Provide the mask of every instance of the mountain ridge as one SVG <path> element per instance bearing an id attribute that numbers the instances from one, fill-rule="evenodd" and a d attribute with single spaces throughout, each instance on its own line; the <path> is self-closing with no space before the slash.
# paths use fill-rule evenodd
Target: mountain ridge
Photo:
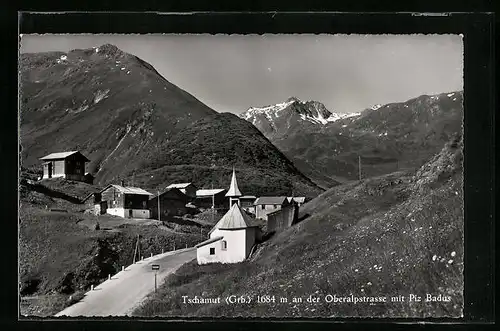
<path id="1" fill-rule="evenodd" d="M 206 149 L 200 149 L 194 156 L 192 147 L 182 142 L 191 139 L 184 132 L 194 134 L 211 126 L 218 127 L 219 142 L 248 140 L 259 132 L 248 126 L 246 121 L 235 116 L 230 122 L 232 126 L 243 128 L 239 138 L 220 125 L 228 115 L 221 115 L 159 74 L 153 66 L 137 57 L 122 51 L 113 45 L 106 44 L 95 48 L 74 50 L 67 52 L 55 52 L 20 54 L 20 88 L 21 162 L 24 168 L 40 167 L 39 158 L 53 152 L 68 150 L 81 150 L 90 160 L 87 171 L 96 176 L 96 184 L 101 185 L 121 180 L 134 181 L 150 188 L 166 184 L 144 174 L 156 170 L 148 166 L 147 172 L 143 167 L 150 160 L 157 158 L 160 150 L 165 164 L 155 164 L 159 168 L 167 166 L 179 168 L 158 177 L 167 182 L 178 180 L 198 181 L 200 185 L 216 184 L 204 179 L 199 171 L 205 165 L 202 161 L 190 162 L 194 158 L 208 159 L 207 150 L 214 152 L 217 159 L 224 160 L 232 151 L 205 145 Z M 290 178 L 297 178 L 301 186 L 314 195 L 322 191 L 292 166 L 278 167 L 279 163 L 292 164 L 264 137 L 260 137 L 254 149 L 265 151 L 277 161 L 264 170 L 261 160 L 248 166 L 243 173 L 265 176 L 277 186 L 271 192 L 287 193 L 295 190 Z M 259 180 L 259 185 L 250 188 L 261 193 L 265 190 L 265 183 Z M 176 141 L 183 149 L 162 148 L 162 146 L 172 146 L 172 141 Z M 174 164 L 167 160 L 182 160 Z M 222 168 L 227 165 L 219 163 L 215 165 Z M 186 171 L 194 171 L 182 174 L 181 167 Z M 185 138 L 178 140 L 177 134 Z M 188 157 L 179 157 L 187 153 Z"/>
<path id="2" fill-rule="evenodd" d="M 342 182 L 358 179 L 359 173 L 358 165 L 360 156 L 362 164 L 362 176 L 376 176 L 402 169 L 415 169 L 438 151 L 452 134 L 462 129 L 463 107 L 463 90 L 432 95 L 422 95 L 403 102 L 397 102 L 384 105 L 375 105 L 362 111 L 321 125 L 304 120 L 301 116 L 293 117 L 294 109 L 284 107 L 279 116 L 250 116 L 248 112 L 240 116 L 251 122 L 305 174 L 321 187 L 330 187 Z M 282 114 L 288 111 L 288 117 Z"/>

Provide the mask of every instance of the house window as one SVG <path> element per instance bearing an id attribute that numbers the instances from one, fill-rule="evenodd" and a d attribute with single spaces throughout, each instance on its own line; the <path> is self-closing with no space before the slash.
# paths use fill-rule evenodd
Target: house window
<path id="1" fill-rule="evenodd" d="M 147 202 L 146 201 L 142 201 L 143 210 L 144 208 L 145 210 L 147 206 Z"/>
<path id="2" fill-rule="evenodd" d="M 215 248 L 211 247 L 213 248 L 210 248 L 210 255 L 215 255 Z"/>
<path id="3" fill-rule="evenodd" d="M 227 241 L 222 241 L 222 250 L 227 250 Z"/>

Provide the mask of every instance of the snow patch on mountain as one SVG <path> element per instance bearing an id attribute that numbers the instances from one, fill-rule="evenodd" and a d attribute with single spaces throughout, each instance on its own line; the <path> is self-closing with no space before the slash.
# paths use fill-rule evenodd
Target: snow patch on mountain
<path id="1" fill-rule="evenodd" d="M 246 120 L 248 120 L 253 117 L 260 114 L 264 114 L 269 120 L 272 120 L 271 115 L 273 115 L 277 118 L 277 113 L 283 110 L 295 102 L 296 101 L 287 101 L 289 102 L 285 102 L 274 105 L 272 105 L 264 107 L 253 107 L 249 108 L 246 112 L 242 114 L 242 118 Z"/>
<path id="2" fill-rule="evenodd" d="M 336 113 L 332 113 L 325 108 L 323 104 L 315 101 L 302 101 L 294 97 L 290 97 L 287 101 L 274 105 L 263 107 L 252 107 L 240 115 L 240 117 L 255 124 L 258 118 L 264 116 L 270 122 L 271 126 L 274 121 L 273 117 L 278 118 L 283 110 L 296 103 L 297 107 L 296 110 L 302 120 L 310 122 L 314 124 L 319 124 L 323 125 L 343 119 L 360 115 L 360 113 L 342 114 Z"/>
<path id="3" fill-rule="evenodd" d="M 376 110 L 382 107 L 382 105 L 380 104 L 376 104 L 374 105 L 369 109 Z"/>

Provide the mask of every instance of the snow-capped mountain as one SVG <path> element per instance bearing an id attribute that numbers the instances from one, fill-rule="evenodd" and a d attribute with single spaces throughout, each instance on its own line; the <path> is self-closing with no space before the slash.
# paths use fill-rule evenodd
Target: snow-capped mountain
<path id="1" fill-rule="evenodd" d="M 260 117 L 264 117 L 273 122 L 275 119 L 285 115 L 284 110 L 288 109 L 297 113 L 302 120 L 317 124 L 325 124 L 349 117 L 361 115 L 358 113 L 345 114 L 341 113 L 331 113 L 322 103 L 315 101 L 302 101 L 295 97 L 291 97 L 284 102 L 263 107 L 251 107 L 239 116 L 251 122 L 256 122 Z"/>
<path id="2" fill-rule="evenodd" d="M 302 101 L 296 97 L 292 97 L 283 102 L 263 107 L 252 107 L 240 115 L 240 117 L 252 123 L 264 133 L 272 135 L 281 135 L 292 129 L 302 125 L 316 125 L 323 126 L 329 123 L 335 122 L 342 119 L 360 115 L 360 113 L 345 114 L 339 113 L 332 113 L 321 103 L 317 101 Z"/>

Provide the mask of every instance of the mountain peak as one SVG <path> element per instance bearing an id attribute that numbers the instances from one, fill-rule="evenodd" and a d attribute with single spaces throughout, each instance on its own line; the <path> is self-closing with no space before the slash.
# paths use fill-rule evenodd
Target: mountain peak
<path id="1" fill-rule="evenodd" d="M 121 55 L 125 53 L 116 46 L 112 44 L 106 43 L 108 44 L 105 44 L 95 48 L 97 53 L 102 53 L 113 56 L 114 55 Z"/>
<path id="2" fill-rule="evenodd" d="M 287 103 L 292 102 L 300 102 L 300 99 L 294 96 L 289 97 L 286 101 Z"/>

